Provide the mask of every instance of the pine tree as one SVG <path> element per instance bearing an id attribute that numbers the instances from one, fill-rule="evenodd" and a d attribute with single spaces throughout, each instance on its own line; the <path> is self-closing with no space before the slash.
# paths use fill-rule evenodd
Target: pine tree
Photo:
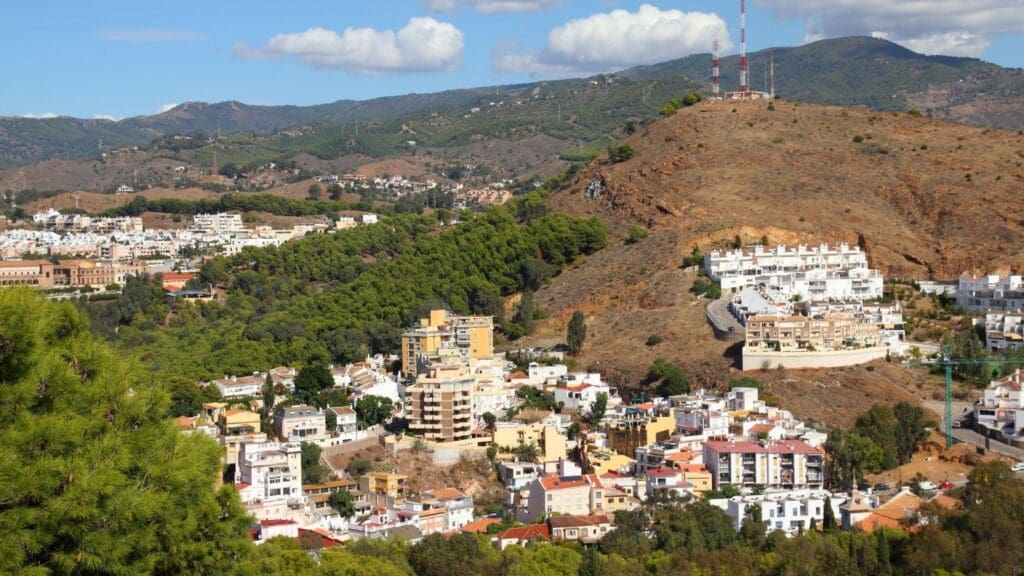
<path id="1" fill-rule="evenodd" d="M 823 531 L 827 533 L 837 531 L 837 525 L 836 520 L 832 506 L 831 499 L 826 497 L 824 505 L 823 526 L 822 525 Z"/>
<path id="2" fill-rule="evenodd" d="M 30 290 L 0 289 L 0 463 L 0 524 L 5 535 L 0 541 L 0 574 L 29 573 L 84 574 L 169 574 L 218 572 L 250 548 L 245 534 L 248 522 L 232 486 L 214 489 L 220 470 L 221 447 L 202 434 L 180 434 L 165 418 L 170 401 L 160 382 L 133 360 L 119 355 L 89 333 L 87 320 L 70 304 L 48 303 Z"/>
<path id="3" fill-rule="evenodd" d="M 569 352 L 574 356 L 579 354 L 584 344 L 587 334 L 587 329 L 583 313 L 577 310 L 573 314 L 567 328 L 566 344 Z"/>

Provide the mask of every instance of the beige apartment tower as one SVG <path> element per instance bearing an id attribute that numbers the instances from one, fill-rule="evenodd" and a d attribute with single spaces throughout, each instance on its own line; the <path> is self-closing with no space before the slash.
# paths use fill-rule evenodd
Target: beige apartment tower
<path id="1" fill-rule="evenodd" d="M 415 435 L 434 442 L 450 442 L 471 439 L 475 416 L 473 412 L 473 393 L 475 381 L 461 366 L 453 365 L 434 366 L 428 374 L 421 374 L 414 385 L 406 389 L 409 399 L 409 420 L 410 432 Z"/>
<path id="2" fill-rule="evenodd" d="M 494 355 L 493 340 L 493 318 L 485 316 L 453 316 L 445 310 L 432 310 L 428 318 L 421 318 L 418 326 L 403 334 L 401 346 L 402 371 L 405 376 L 416 376 L 424 369 L 417 360 L 422 356 L 426 357 L 437 356 L 444 348 L 459 353 L 463 360 L 488 358 Z"/>

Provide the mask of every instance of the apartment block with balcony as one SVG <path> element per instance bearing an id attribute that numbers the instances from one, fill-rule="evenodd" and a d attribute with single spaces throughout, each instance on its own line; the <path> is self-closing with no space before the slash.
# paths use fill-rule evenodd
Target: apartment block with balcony
<path id="1" fill-rule="evenodd" d="M 444 348 L 455 350 L 466 363 L 472 359 L 488 358 L 494 356 L 493 337 L 493 318 L 485 316 L 455 316 L 444 310 L 432 310 L 427 318 L 421 318 L 418 326 L 404 333 L 401 339 L 402 374 L 415 378 L 425 369 L 421 357 L 435 356 Z"/>
<path id="2" fill-rule="evenodd" d="M 451 442 L 471 439 L 476 416 L 473 409 L 473 394 L 476 380 L 460 365 L 440 365 L 432 368 L 428 374 L 421 374 L 414 385 L 406 389 L 409 400 L 409 428 L 411 433 L 427 440 L 438 442 Z"/>
<path id="3" fill-rule="evenodd" d="M 552 426 L 547 426 L 540 422 L 529 424 L 517 422 L 497 422 L 492 433 L 492 441 L 502 452 L 513 453 L 521 446 L 533 445 L 537 447 L 539 460 L 543 462 L 559 460 L 567 457 L 567 439 Z"/>
<path id="4" fill-rule="evenodd" d="M 993 432 L 1004 440 L 1019 446 L 1024 446 L 1024 396 L 1020 369 L 1000 380 L 992 381 L 975 406 L 975 419 L 979 427 Z"/>
<path id="5" fill-rule="evenodd" d="M 987 349 L 991 351 L 1012 350 L 1017 350 L 1024 346 L 1024 313 L 987 312 L 985 319 L 985 344 Z"/>
<path id="6" fill-rule="evenodd" d="M 719 490 L 725 486 L 740 488 L 759 486 L 767 490 L 820 489 L 824 483 L 824 453 L 799 440 L 769 442 L 737 441 L 710 441 L 704 444 L 703 463 L 711 473 L 715 489 Z"/>
<path id="7" fill-rule="evenodd" d="M 981 277 L 963 275 L 959 278 L 956 293 L 956 304 L 969 312 L 981 313 L 991 311 L 1011 311 L 1024 309 L 1024 279 L 1019 275 L 1011 275 L 1003 278 L 998 275 L 989 275 Z"/>
<path id="8" fill-rule="evenodd" d="M 274 411 L 273 428 L 278 437 L 290 442 L 319 442 L 327 437 L 326 419 L 325 414 L 321 412 L 315 407 L 306 405 L 298 405 L 296 406 L 279 407 Z"/>
<path id="9" fill-rule="evenodd" d="M 823 490 L 792 490 L 788 491 L 757 494 L 710 500 L 710 504 L 723 510 L 732 520 L 734 529 L 739 530 L 744 520 L 750 516 L 753 511 L 760 510 L 760 517 L 754 518 L 763 523 L 768 531 L 781 530 L 791 537 L 813 529 L 824 521 L 826 506 L 831 506 L 834 518 L 840 518 L 840 507 L 847 498 L 841 494 L 836 494 Z"/>
<path id="10" fill-rule="evenodd" d="M 805 299 L 824 298 L 849 298 L 862 300 L 881 296 L 883 282 L 880 274 L 868 268 L 866 254 L 858 247 L 845 244 L 833 247 L 823 244 L 816 247 L 798 246 L 794 248 L 755 246 L 737 250 L 713 251 L 705 255 L 704 268 L 709 277 L 720 284 L 723 292 L 734 293 L 748 287 L 762 285 L 774 287 L 790 294 L 801 294 Z"/>
<path id="11" fill-rule="evenodd" d="M 301 448 L 296 444 L 265 442 L 263 443 L 242 443 L 239 455 L 239 487 L 243 502 L 250 504 L 261 504 L 285 501 L 301 501 L 303 497 L 302 491 Z"/>

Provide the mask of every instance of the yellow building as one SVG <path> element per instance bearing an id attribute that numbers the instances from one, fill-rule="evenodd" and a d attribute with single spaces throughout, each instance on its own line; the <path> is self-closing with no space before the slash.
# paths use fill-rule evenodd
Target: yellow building
<path id="1" fill-rule="evenodd" d="M 403 498 L 406 496 L 408 475 L 385 472 L 371 472 L 359 478 L 359 489 L 365 493 L 374 496 L 380 497 Z"/>
<path id="2" fill-rule="evenodd" d="M 627 469 L 632 470 L 634 463 L 634 459 L 606 448 L 591 449 L 588 447 L 586 454 L 586 461 L 592 473 L 600 476 L 610 472 L 618 472 L 623 469 Z"/>
<path id="3" fill-rule="evenodd" d="M 641 446 L 648 446 L 667 439 L 674 433 L 676 426 L 675 419 L 671 416 L 660 416 L 647 419 L 624 419 L 609 424 L 607 431 L 607 442 L 609 447 L 617 453 L 628 456 L 634 455 L 637 448 Z"/>
<path id="4" fill-rule="evenodd" d="M 421 374 L 414 385 L 406 389 L 409 399 L 409 430 L 412 434 L 434 442 L 451 442 L 471 439 L 475 417 L 473 409 L 473 394 L 476 380 L 459 365 L 440 365 L 432 368 L 429 374 Z"/>
<path id="5" fill-rule="evenodd" d="M 230 409 L 220 412 L 217 421 L 218 428 L 222 436 L 232 436 L 256 434 L 261 432 L 260 416 L 258 413 L 246 410 L 236 409 Z"/>
<path id="6" fill-rule="evenodd" d="M 493 318 L 484 316 L 453 316 L 445 310 L 431 310 L 429 317 L 420 319 L 419 325 L 403 334 L 401 348 L 403 375 L 414 376 L 418 374 L 417 358 L 421 355 L 429 356 L 437 354 L 442 348 L 451 348 L 457 350 L 465 360 L 488 358 L 494 355 L 493 338 Z"/>
<path id="7" fill-rule="evenodd" d="M 525 424 L 512 422 L 497 422 L 492 435 L 492 441 L 502 452 L 513 453 L 517 447 L 533 444 L 538 448 L 538 459 L 543 462 L 554 461 L 567 458 L 567 439 L 552 426 L 547 426 L 540 423 Z"/>
<path id="8" fill-rule="evenodd" d="M 606 487 L 604 494 L 604 501 L 603 512 L 609 515 L 613 515 L 617 511 L 626 511 L 633 510 L 640 507 L 641 503 L 636 497 L 630 495 L 613 485 Z"/>

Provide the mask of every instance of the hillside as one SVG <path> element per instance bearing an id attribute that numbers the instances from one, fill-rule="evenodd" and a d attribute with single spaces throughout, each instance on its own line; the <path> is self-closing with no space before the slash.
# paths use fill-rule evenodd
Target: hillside
<path id="1" fill-rule="evenodd" d="M 633 159 L 613 165 L 599 158 L 568 187 L 549 198 L 550 206 L 572 215 L 599 216 L 620 239 L 558 277 L 537 294 L 537 303 L 551 315 L 536 333 L 535 344 L 560 342 L 568 316 L 578 307 L 586 313 L 590 330 L 581 363 L 609 374 L 619 383 L 635 386 L 655 357 L 666 357 L 685 366 L 698 385 L 721 385 L 729 376 L 739 346 L 716 340 L 704 317 L 704 301 L 688 293 L 696 273 L 680 269 L 680 261 L 696 246 L 730 245 L 738 234 L 745 243 L 758 242 L 764 234 L 773 243 L 861 241 L 866 247 L 872 264 L 891 276 L 952 278 L 965 269 L 1024 266 L 1024 135 L 972 128 L 917 117 L 776 101 L 772 112 L 763 104 L 736 105 L 707 101 L 652 125 L 627 140 L 637 151 Z M 839 419 L 874 401 L 917 394 L 924 375 L 884 364 L 871 374 L 864 369 L 760 374 L 787 405 L 828 405 Z M 630 226 L 647 226 L 651 236 L 631 245 L 623 241 Z M 842 380 L 862 393 L 836 400 L 834 382 Z M 588 200 L 583 191 L 594 181 L 603 183 L 605 192 L 598 199 Z M 644 344 L 652 334 L 664 340 L 651 348 Z"/>
<path id="2" fill-rule="evenodd" d="M 247 144 L 233 142 L 232 161 L 257 162 L 308 152 L 324 160 L 357 153 L 380 157 L 410 154 L 406 143 L 412 139 L 431 153 L 496 141 L 516 144 L 541 134 L 558 140 L 557 152 L 577 149 L 576 155 L 586 156 L 587 147 L 599 147 L 620 136 L 626 121 L 654 119 L 663 102 L 693 89 L 708 91 L 710 55 L 704 54 L 650 66 L 632 68 L 610 76 L 453 90 L 430 94 L 412 94 L 361 101 L 344 100 L 313 106 L 255 106 L 233 101 L 210 104 L 191 101 L 158 115 L 134 117 L 115 122 L 106 120 L 0 118 L 0 169 L 21 166 L 49 159 L 88 160 L 123 146 L 144 146 L 163 134 L 247 134 Z M 975 125 L 1013 129 L 1024 129 L 1024 71 L 1007 69 L 975 59 L 925 56 L 879 38 L 854 37 L 825 40 L 795 48 L 775 48 L 777 91 L 786 97 L 813 103 L 861 106 L 892 112 L 916 108 L 938 117 Z M 750 55 L 753 87 L 763 89 L 769 58 L 767 50 Z M 737 83 L 736 56 L 722 62 L 723 87 L 733 90 Z M 501 166 L 519 176 L 537 170 L 538 165 L 526 160 Z M 210 162 L 209 148 L 178 159 Z"/>
<path id="3" fill-rule="evenodd" d="M 797 47 L 762 50 L 749 55 L 752 86 L 758 90 L 768 90 L 767 82 L 771 56 L 774 51 L 776 92 L 786 98 L 811 103 L 869 107 L 876 110 L 899 111 L 915 108 L 935 117 L 973 125 L 1017 130 L 1024 127 L 1024 69 L 1008 69 L 973 58 L 922 55 L 887 40 L 868 37 L 848 37 L 818 41 Z M 710 53 L 650 66 L 623 71 L 621 75 L 633 78 L 657 79 L 672 75 L 681 75 L 709 82 L 711 62 Z M 738 84 L 738 56 L 722 58 L 722 84 L 725 90 L 733 90 Z"/>

